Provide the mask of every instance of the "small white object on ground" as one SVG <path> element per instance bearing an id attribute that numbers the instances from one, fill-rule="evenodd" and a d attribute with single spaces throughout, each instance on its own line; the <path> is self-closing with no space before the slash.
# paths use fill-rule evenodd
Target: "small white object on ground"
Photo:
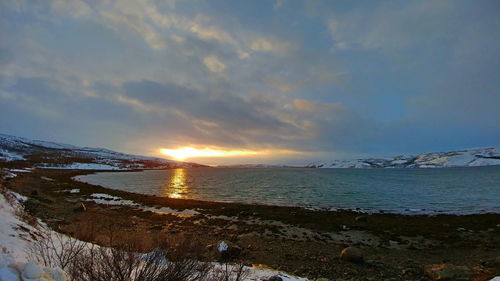
<path id="1" fill-rule="evenodd" d="M 29 173 L 32 171 L 25 169 L 9 169 L 10 172 L 18 172 L 25 173 Z"/>
<path id="2" fill-rule="evenodd" d="M 219 252 L 224 252 L 228 250 L 228 245 L 223 241 L 222 240 L 219 244 L 218 249 Z"/>

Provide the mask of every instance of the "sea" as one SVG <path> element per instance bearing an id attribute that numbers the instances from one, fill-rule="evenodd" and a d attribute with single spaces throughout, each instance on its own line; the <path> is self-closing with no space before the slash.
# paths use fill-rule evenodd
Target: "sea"
<path id="1" fill-rule="evenodd" d="M 175 198 L 211 201 L 288 206 L 297 206 L 306 208 L 336 210 L 341 209 L 357 210 L 363 212 L 381 212 L 411 214 L 455 214 L 500 213 L 500 166 L 482 167 L 415 169 L 328 169 L 294 168 L 261 169 L 253 168 L 184 168 L 164 170 L 148 170 L 137 172 L 100 172 L 75 177 L 76 180 L 109 188 L 130 192 Z"/>

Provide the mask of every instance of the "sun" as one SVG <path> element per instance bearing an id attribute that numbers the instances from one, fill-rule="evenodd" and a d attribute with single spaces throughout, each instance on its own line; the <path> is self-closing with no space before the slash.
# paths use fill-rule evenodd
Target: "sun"
<path id="1" fill-rule="evenodd" d="M 226 157 L 230 156 L 251 155 L 258 154 L 258 152 L 250 151 L 223 150 L 213 149 L 207 148 L 199 149 L 191 147 L 181 147 L 183 148 L 171 149 L 160 149 L 161 154 L 167 155 L 172 157 L 178 160 L 184 160 L 188 158 L 199 157 Z"/>

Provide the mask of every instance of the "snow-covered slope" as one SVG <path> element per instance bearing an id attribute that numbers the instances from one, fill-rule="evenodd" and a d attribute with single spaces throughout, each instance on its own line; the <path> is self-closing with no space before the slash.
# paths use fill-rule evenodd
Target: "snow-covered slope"
<path id="1" fill-rule="evenodd" d="M 295 166 L 282 165 L 262 164 L 237 164 L 233 165 L 219 165 L 215 167 L 218 168 L 232 168 L 251 169 L 260 169 L 279 168 L 292 168 Z"/>
<path id="2" fill-rule="evenodd" d="M 0 162 L 8 162 L 23 166 L 47 168 L 106 170 L 141 169 L 154 169 L 180 167 L 186 167 L 201 166 L 197 164 L 174 161 L 161 158 L 149 157 L 125 154 L 102 148 L 97 148 L 81 147 L 70 145 L 29 139 L 2 134 L 0 134 Z"/>
<path id="3" fill-rule="evenodd" d="M 490 147 L 486 148 L 477 148 L 446 152 L 423 153 L 416 156 L 406 155 L 399 156 L 392 158 L 374 158 L 347 160 L 335 160 L 331 162 L 325 162 L 311 163 L 306 167 L 317 168 L 429 168 L 452 167 L 466 167 L 481 166 L 500 165 L 500 147 Z"/>

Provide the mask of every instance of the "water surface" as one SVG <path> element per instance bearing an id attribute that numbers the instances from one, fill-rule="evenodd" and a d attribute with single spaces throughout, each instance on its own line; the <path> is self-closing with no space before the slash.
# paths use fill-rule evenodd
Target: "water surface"
<path id="1" fill-rule="evenodd" d="M 140 172 L 104 172 L 76 177 L 78 180 L 114 189 L 132 192 L 179 198 L 226 202 L 255 203 L 261 204 L 323 208 L 361 209 L 367 211 L 382 211 L 402 213 L 472 213 L 493 212 L 500 213 L 500 166 L 482 167 L 425 169 L 231 169 L 205 168 L 158 170 L 152 170 Z"/>

